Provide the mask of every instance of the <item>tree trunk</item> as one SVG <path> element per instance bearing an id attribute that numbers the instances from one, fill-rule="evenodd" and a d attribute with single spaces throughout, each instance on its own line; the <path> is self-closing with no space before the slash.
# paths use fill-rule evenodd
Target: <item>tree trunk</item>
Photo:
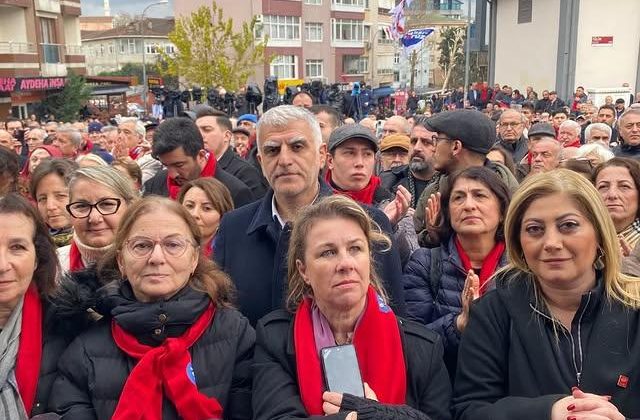
<path id="1" fill-rule="evenodd" d="M 417 64 L 417 54 L 415 50 L 411 53 L 410 59 L 409 57 L 411 75 L 410 76 L 410 90 L 412 91 L 414 90 L 415 82 L 415 71 Z"/>

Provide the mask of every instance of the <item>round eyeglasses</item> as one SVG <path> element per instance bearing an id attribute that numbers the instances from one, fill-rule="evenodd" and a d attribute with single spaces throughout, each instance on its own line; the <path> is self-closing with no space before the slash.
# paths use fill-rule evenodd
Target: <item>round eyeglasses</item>
<path id="1" fill-rule="evenodd" d="M 83 201 L 79 201 L 68 204 L 66 208 L 71 216 L 78 219 L 90 217 L 91 211 L 95 208 L 100 214 L 104 216 L 113 214 L 117 212 L 121 204 L 121 200 L 117 198 L 104 198 L 93 204 Z"/>
<path id="2" fill-rule="evenodd" d="M 131 255 L 136 258 L 147 258 L 153 251 L 158 243 L 161 247 L 162 251 L 167 255 L 174 257 L 179 257 L 183 255 L 189 246 L 196 246 L 189 240 L 179 236 L 174 236 L 158 240 L 145 237 L 135 237 L 127 240 L 125 243 L 126 248 Z"/>

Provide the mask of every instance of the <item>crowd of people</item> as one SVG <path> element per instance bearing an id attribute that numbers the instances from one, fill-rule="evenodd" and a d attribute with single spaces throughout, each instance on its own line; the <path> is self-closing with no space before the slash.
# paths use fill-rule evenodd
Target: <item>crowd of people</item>
<path id="1" fill-rule="evenodd" d="M 92 119 L 71 123 L 6 120 L 0 133 L 0 419 L 60 418 L 72 420 L 133 419 L 377 419 L 540 419 L 559 420 L 640 418 L 637 370 L 640 362 L 640 104 L 617 103 L 594 107 L 580 87 L 567 107 L 553 92 L 521 94 L 507 86 L 490 92 L 485 84 L 474 84 L 462 106 L 433 106 L 380 120 L 373 114 L 355 122 L 303 91 L 291 96 L 291 104 L 272 107 L 262 115 L 246 114 L 232 117 L 207 105 L 198 105 L 187 114 L 157 122 L 128 117 L 109 122 Z M 336 373 L 346 382 L 357 381 L 356 392 L 332 386 L 324 354 L 335 347 L 354 349 L 357 379 L 348 368 Z"/>

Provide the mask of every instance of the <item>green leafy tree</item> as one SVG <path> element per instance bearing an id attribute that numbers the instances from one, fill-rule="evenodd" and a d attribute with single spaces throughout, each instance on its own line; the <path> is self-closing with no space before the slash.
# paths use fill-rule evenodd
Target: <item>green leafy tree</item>
<path id="1" fill-rule="evenodd" d="M 188 16 L 177 19 L 174 30 L 168 35 L 169 40 L 174 44 L 177 50 L 173 56 L 161 51 L 162 58 L 167 64 L 165 74 L 182 77 L 187 84 L 208 87 L 220 85 L 229 91 L 236 91 L 247 82 L 248 78 L 255 72 L 255 66 L 265 62 L 266 39 L 255 40 L 254 31 L 257 21 L 255 17 L 249 22 L 243 22 L 239 31 L 234 32 L 232 19 L 224 19 L 222 8 L 213 1 L 211 7 L 202 6 Z"/>
<path id="2" fill-rule="evenodd" d="M 54 115 L 58 121 L 70 122 L 78 119 L 80 112 L 91 95 L 92 87 L 88 86 L 84 77 L 70 72 L 65 87 L 59 92 L 47 96 L 43 103 L 45 113 Z"/>
<path id="3" fill-rule="evenodd" d="M 142 64 L 126 63 L 122 65 L 120 70 L 111 71 L 107 71 L 99 73 L 98 76 L 132 76 L 137 78 L 138 83 L 142 83 L 143 76 Z"/>

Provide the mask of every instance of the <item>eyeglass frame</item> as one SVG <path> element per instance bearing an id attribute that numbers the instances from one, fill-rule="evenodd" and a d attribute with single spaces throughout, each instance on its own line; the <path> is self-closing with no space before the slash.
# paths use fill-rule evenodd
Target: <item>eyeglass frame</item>
<path id="1" fill-rule="evenodd" d="M 78 219 L 84 219 L 89 217 L 94 208 L 95 208 L 98 213 L 103 216 L 111 215 L 117 213 L 123 201 L 120 198 L 106 197 L 92 204 L 84 201 L 78 201 L 71 203 L 67 204 L 65 207 L 67 211 L 73 218 Z M 80 204 L 80 202 L 90 207 L 89 211 L 86 216 L 75 216 L 71 210 L 71 207 L 76 204 Z M 117 204 L 115 210 L 109 213 L 103 213 L 98 207 L 99 204 L 106 200 L 115 200 Z"/>
<path id="2" fill-rule="evenodd" d="M 185 254 L 188 247 L 186 245 L 183 251 L 179 254 L 173 255 L 169 252 L 167 252 L 162 242 L 172 238 L 181 240 L 197 249 L 200 245 L 195 244 L 190 240 L 180 235 L 171 235 L 160 239 L 153 239 L 148 237 L 142 236 L 133 237 L 128 239 L 124 241 L 124 247 L 127 251 L 133 258 L 140 259 L 149 258 L 151 254 L 155 251 L 155 247 L 159 244 L 162 251 L 165 256 L 170 256 L 176 258 L 182 257 Z M 153 246 L 146 255 L 139 256 L 134 253 L 130 248 L 130 243 L 135 240 L 147 240 L 153 242 Z"/>
<path id="3" fill-rule="evenodd" d="M 447 137 L 441 137 L 436 134 L 435 133 L 432 137 L 433 145 L 436 146 L 441 142 L 446 141 L 454 141 L 454 139 Z"/>

